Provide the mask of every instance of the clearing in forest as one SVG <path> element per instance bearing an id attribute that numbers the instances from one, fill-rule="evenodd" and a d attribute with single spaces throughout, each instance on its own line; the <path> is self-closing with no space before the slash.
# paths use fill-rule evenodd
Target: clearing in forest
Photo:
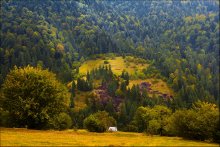
<path id="1" fill-rule="evenodd" d="M 128 87 L 132 88 L 131 87 L 135 84 L 136 86 L 137 84 L 141 86 L 147 90 L 149 96 L 152 97 L 157 96 L 165 98 L 173 98 L 174 94 L 173 90 L 169 87 L 167 83 L 161 79 L 155 77 L 140 79 L 137 74 L 144 74 L 142 69 L 148 69 L 149 65 L 150 67 L 150 62 L 146 60 L 143 59 L 130 56 L 127 56 L 123 58 L 124 57 L 120 56 L 117 57 L 110 58 L 106 57 L 93 59 L 85 61 L 80 67 L 78 72 L 82 75 L 86 75 L 87 72 L 92 70 L 92 69 L 100 67 L 98 66 L 108 65 L 106 66 L 111 65 L 111 68 L 114 74 L 118 75 L 117 76 L 121 75 L 122 71 L 124 70 L 128 72 L 130 76 L 130 81 Z M 90 92 L 85 92 L 77 91 L 75 101 L 75 109 L 76 111 L 82 109 L 86 107 L 86 103 L 85 105 L 86 98 Z M 101 86 L 101 80 L 97 80 L 93 82 L 94 86 L 94 90 Z M 145 84 L 149 84 L 149 87 L 145 87 L 144 83 Z"/>
<path id="2" fill-rule="evenodd" d="M 124 58 L 122 57 L 116 57 L 111 59 L 105 60 L 104 59 L 88 60 L 83 63 L 79 69 L 79 71 L 81 74 L 85 74 L 88 72 L 86 71 L 91 71 L 92 69 L 97 68 L 101 65 L 111 65 L 111 68 L 115 75 L 120 75 L 124 69 L 126 71 L 130 74 L 134 74 L 136 70 L 136 72 L 138 72 L 142 70 L 143 68 L 147 68 L 149 65 L 150 64 L 146 63 L 146 60 L 129 56 Z M 103 63 L 106 61 L 107 61 L 107 64 Z"/>
<path id="3" fill-rule="evenodd" d="M 149 83 L 150 85 L 148 92 L 149 96 L 152 97 L 153 95 L 154 94 L 158 96 L 160 96 L 164 94 L 166 94 L 168 96 L 173 96 L 174 94 L 173 90 L 167 85 L 167 83 L 160 79 L 150 78 L 149 79 L 141 80 L 142 79 L 135 80 L 131 80 L 129 84 L 130 89 L 133 85 L 137 85 L 137 84 L 139 85 L 143 83 Z"/>

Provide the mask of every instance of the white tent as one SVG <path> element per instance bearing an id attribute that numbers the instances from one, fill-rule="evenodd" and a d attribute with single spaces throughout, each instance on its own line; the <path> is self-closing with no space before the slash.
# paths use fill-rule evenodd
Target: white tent
<path id="1" fill-rule="evenodd" d="M 115 132 L 117 132 L 117 127 L 109 127 L 108 131 Z"/>

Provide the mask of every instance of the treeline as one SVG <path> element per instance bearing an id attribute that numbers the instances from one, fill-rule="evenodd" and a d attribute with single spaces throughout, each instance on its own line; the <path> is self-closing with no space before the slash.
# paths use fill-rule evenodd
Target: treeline
<path id="1" fill-rule="evenodd" d="M 159 105 L 152 107 L 139 107 L 136 112 L 130 127 L 133 131 L 146 132 L 150 134 L 164 135 L 173 136 L 179 136 L 190 139 L 206 140 L 210 140 L 214 141 L 219 142 L 219 116 L 218 112 L 219 110 L 215 104 L 204 102 L 198 101 L 194 103 L 192 108 L 187 110 L 188 109 L 179 109 L 174 112 L 166 106 Z"/>
<path id="2" fill-rule="evenodd" d="M 2 86 L 3 87 L 0 93 L 0 110 L 1 120 L 0 125 L 10 127 L 25 127 L 33 129 L 56 129 L 61 130 L 71 128 L 84 128 L 94 132 L 104 132 L 111 126 L 117 126 L 119 130 L 124 131 L 145 132 L 149 134 L 175 136 L 180 136 L 191 139 L 206 140 L 217 142 L 219 142 L 219 108 L 214 104 L 206 102 L 198 101 L 189 109 L 172 109 L 172 101 L 165 103 L 162 101 L 158 103 L 144 104 L 141 99 L 151 100 L 155 101 L 156 99 L 147 97 L 147 93 L 141 91 L 138 86 L 134 86 L 130 89 L 125 87 L 125 89 L 121 87 L 122 83 L 126 84 L 128 77 L 126 72 L 123 72 L 121 76 L 118 77 L 113 74 L 110 67 L 104 66 L 93 70 L 93 75 L 88 73 L 87 76 L 88 80 L 95 78 L 102 80 L 106 79 L 106 82 L 102 82 L 102 91 L 108 91 L 104 96 L 105 97 L 100 97 L 95 93 L 91 93 L 87 98 L 87 107 L 78 111 L 74 111 L 74 104 L 75 92 L 78 88 L 74 81 L 72 84 L 72 88 L 69 93 L 66 87 L 57 80 L 55 74 L 52 73 L 39 67 L 35 68 L 28 66 L 24 68 L 19 68 L 15 67 L 7 76 Z M 109 91 L 108 90 L 115 78 L 119 78 L 118 86 L 113 91 Z M 101 74 L 97 76 L 101 72 L 105 73 L 105 77 Z M 121 88 L 125 90 L 118 92 Z M 119 104 L 116 100 L 120 100 Z"/>
<path id="3" fill-rule="evenodd" d="M 154 95 L 153 98 L 149 97 L 147 91 L 140 89 L 139 85 L 133 85 L 132 88 L 128 88 L 129 82 L 129 74 L 124 70 L 120 76 L 115 76 L 112 71 L 110 66 L 105 65 L 94 69 L 86 74 L 88 81 L 101 80 L 101 90 L 105 91 L 104 95 L 100 95 L 94 91 L 88 96 L 86 101 L 87 107 L 78 111 L 70 110 L 71 117 L 74 121 L 76 128 L 85 128 L 93 132 L 103 132 L 107 130 L 109 126 L 117 126 L 119 130 L 123 131 L 142 132 L 149 134 L 167 136 L 179 136 L 190 139 L 205 140 L 219 142 L 219 117 L 218 113 L 219 109 L 215 104 L 199 101 L 193 104 L 192 108 L 188 109 L 184 108 L 179 108 L 175 99 L 163 99 Z M 97 86 L 95 90 L 100 89 Z"/>

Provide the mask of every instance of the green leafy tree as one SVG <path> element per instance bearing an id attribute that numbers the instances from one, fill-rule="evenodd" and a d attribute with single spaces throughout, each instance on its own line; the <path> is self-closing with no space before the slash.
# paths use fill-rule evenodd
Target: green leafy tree
<path id="1" fill-rule="evenodd" d="M 55 127 L 50 124 L 57 120 L 55 120 L 55 116 L 57 116 L 61 113 L 66 111 L 66 110 L 69 105 L 69 95 L 67 90 L 65 86 L 60 83 L 56 78 L 55 74 L 43 69 L 31 67 L 32 66 L 28 66 L 23 68 L 19 68 L 15 67 L 7 76 L 2 86 L 3 92 L 2 106 L 4 110 L 8 111 L 11 122 L 11 126 L 19 127 L 23 127 L 27 126 L 28 128 L 41 129 L 51 128 Z"/>
<path id="2" fill-rule="evenodd" d="M 134 121 L 136 125 L 137 127 L 138 125 L 138 132 L 142 132 L 147 129 L 147 123 L 149 122 L 150 118 L 149 114 L 150 110 L 150 108 L 146 107 L 139 107 L 136 111 L 134 117 Z"/>
<path id="3" fill-rule="evenodd" d="M 206 102 L 199 101 L 194 104 L 192 109 L 186 110 L 180 110 L 176 111 L 173 115 L 173 119 L 172 124 L 174 126 L 174 130 L 176 130 L 178 135 L 181 136 L 192 139 L 196 139 L 203 140 L 209 139 L 213 140 L 214 138 L 217 142 L 216 137 L 219 136 L 219 132 L 218 128 L 219 124 L 219 110 L 215 104 L 208 103 Z"/>
<path id="4" fill-rule="evenodd" d="M 138 131 L 141 132 L 146 131 L 149 133 L 164 135 L 168 132 L 166 132 L 166 127 L 168 124 L 167 118 L 169 118 L 171 114 L 171 110 L 165 106 L 160 105 L 156 105 L 156 106 L 152 108 L 146 107 L 139 107 L 136 112 L 134 116 L 134 121 L 138 127 Z"/>
<path id="5" fill-rule="evenodd" d="M 149 123 L 148 131 L 150 131 L 150 133 L 154 133 L 162 135 L 165 135 L 167 133 L 165 128 L 168 124 L 167 117 L 168 119 L 171 115 L 171 111 L 168 107 L 160 105 L 156 105 L 153 109 L 152 107 L 152 111 L 150 115 L 151 115 L 151 121 Z M 154 125 L 154 123 L 155 121 L 155 124 L 159 124 L 159 128 L 158 125 Z"/>
<path id="6" fill-rule="evenodd" d="M 64 113 L 61 113 L 57 116 L 53 119 L 55 119 L 54 124 L 54 128 L 60 130 L 64 130 L 70 128 L 72 125 L 72 120 L 68 114 L 63 112 Z"/>

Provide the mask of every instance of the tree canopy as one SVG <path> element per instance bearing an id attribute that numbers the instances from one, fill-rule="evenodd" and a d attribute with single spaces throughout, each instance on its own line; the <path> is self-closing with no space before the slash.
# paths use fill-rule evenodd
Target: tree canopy
<path id="1" fill-rule="evenodd" d="M 69 97 L 68 92 L 65 86 L 60 83 L 56 78 L 55 74 L 52 73 L 47 70 L 44 70 L 40 68 L 36 68 L 29 66 L 24 68 L 20 68 L 14 67 L 7 76 L 3 84 L 2 88 L 3 94 L 3 99 L 0 101 L 3 102 L 3 109 L 9 112 L 10 122 L 11 125 L 17 127 L 25 127 L 39 129 L 54 128 L 55 120 L 57 116 L 61 113 L 66 111 L 69 105 Z"/>

